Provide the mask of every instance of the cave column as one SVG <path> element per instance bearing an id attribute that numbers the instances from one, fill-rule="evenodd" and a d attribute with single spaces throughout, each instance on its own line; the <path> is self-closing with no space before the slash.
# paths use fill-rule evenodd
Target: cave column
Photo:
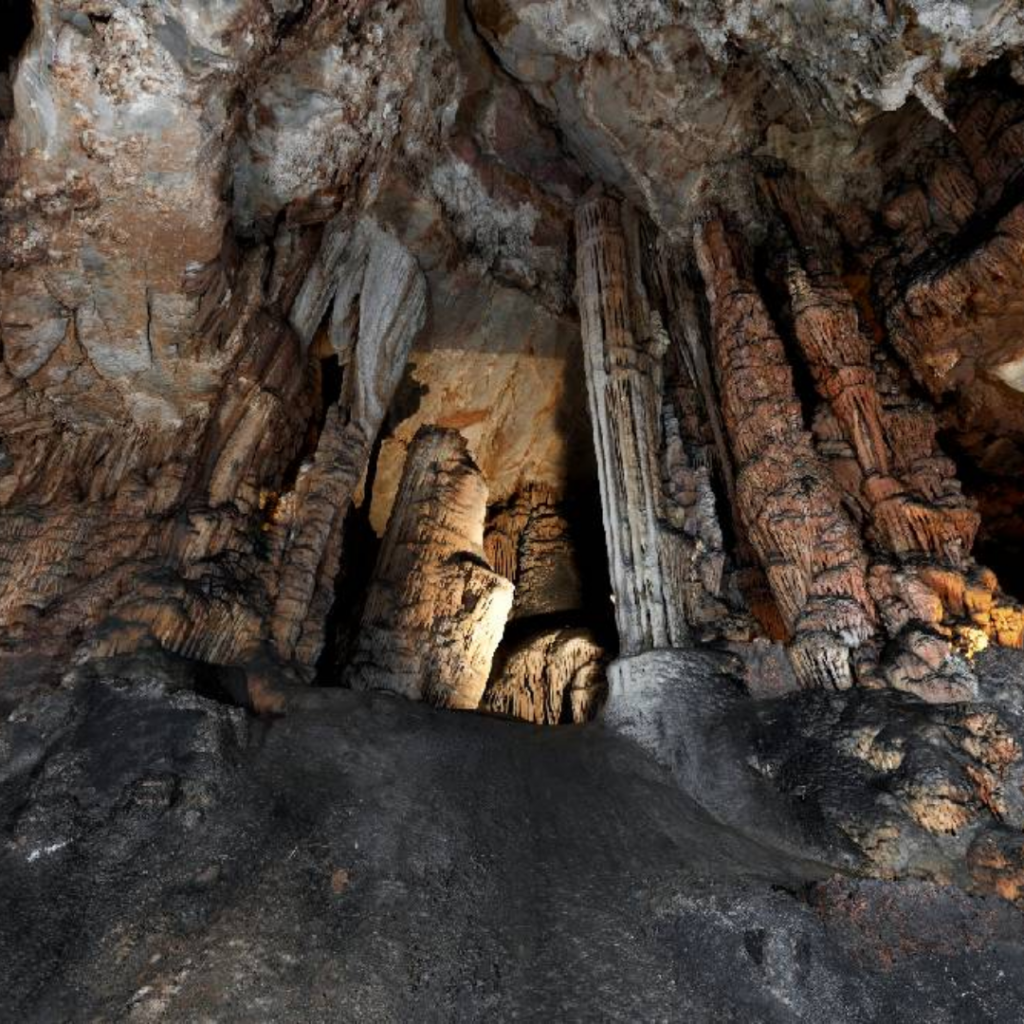
<path id="1" fill-rule="evenodd" d="M 473 710 L 479 706 L 512 604 L 514 584 L 490 569 L 484 557 L 483 537 L 488 491 L 482 475 L 469 453 L 467 442 L 457 430 L 422 426 L 412 442 L 371 583 L 355 649 L 345 679 L 355 689 L 385 689 L 444 707 Z"/>
<path id="2" fill-rule="evenodd" d="M 651 319 L 633 281 L 640 268 L 631 266 L 622 209 L 617 201 L 602 195 L 585 201 L 576 211 L 577 272 L 583 353 L 597 460 L 610 572 L 622 654 L 634 654 L 652 648 L 684 645 L 688 639 L 680 575 L 682 539 L 663 526 L 660 459 L 662 398 L 660 354 L 664 334 L 650 329 Z"/>

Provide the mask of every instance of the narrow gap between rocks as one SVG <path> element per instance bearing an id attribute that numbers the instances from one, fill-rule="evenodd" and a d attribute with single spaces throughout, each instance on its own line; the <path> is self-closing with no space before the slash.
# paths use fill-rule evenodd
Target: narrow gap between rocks
<path id="1" fill-rule="evenodd" d="M 789 294 L 782 276 L 783 266 L 778 257 L 779 251 L 775 245 L 769 244 L 756 250 L 752 258 L 754 279 L 783 346 L 791 372 L 794 386 L 800 405 L 805 428 L 811 431 L 820 401 L 812 374 L 801 352 L 795 336 L 791 303 Z"/>

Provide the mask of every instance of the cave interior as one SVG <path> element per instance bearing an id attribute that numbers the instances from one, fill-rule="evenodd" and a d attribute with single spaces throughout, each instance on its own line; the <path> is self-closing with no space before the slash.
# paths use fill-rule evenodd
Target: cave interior
<path id="1" fill-rule="evenodd" d="M 96 1018 L 128 1005 L 128 1020 L 189 1019 L 227 1005 L 225 1019 L 316 1019 L 308 977 L 231 989 L 245 950 L 293 949 L 292 918 L 309 929 L 312 971 L 335 972 L 322 1004 L 355 1019 L 453 1019 L 504 1019 L 543 1004 L 552 1019 L 652 1019 L 697 1008 L 708 1020 L 738 997 L 715 972 L 658 989 L 653 962 L 705 928 L 749 984 L 749 1019 L 859 1019 L 918 982 L 936 1014 L 970 972 L 1013 975 L 992 1020 L 1024 1000 L 1024 266 L 1024 10 L 935 0 L 790 4 L 468 0 L 464 2 L 0 0 L 0 816 L 6 916 L 30 941 L 0 926 L 15 982 L 0 1004 L 29 1020 Z M 859 975 L 854 902 L 881 935 L 943 932 L 944 982 L 909 958 L 885 981 Z M 617 962 L 608 986 L 597 976 L 620 943 L 590 911 L 605 900 L 625 934 L 643 933 L 644 963 Z M 850 1006 L 838 1009 L 801 973 L 813 946 L 828 978 L 856 978 Z M 590 978 L 582 996 L 534 992 L 544 959 Z M 501 981 L 539 904 L 549 934 L 528 940 L 534 980 Z M 263 899 L 292 894 L 261 931 L 247 877 Z M 443 912 L 433 977 L 419 921 Z M 774 957 L 792 976 L 782 1003 L 761 969 Z M 560 929 L 571 923 L 599 951 L 591 965 Z M 42 968 L 88 932 L 50 986 Z M 634 890 L 668 923 L 643 931 Z M 202 969 L 187 957 L 191 935 L 207 945 Z M 751 920 L 739 937 L 719 898 Z M 549 864 L 557 896 L 538 893 Z"/>

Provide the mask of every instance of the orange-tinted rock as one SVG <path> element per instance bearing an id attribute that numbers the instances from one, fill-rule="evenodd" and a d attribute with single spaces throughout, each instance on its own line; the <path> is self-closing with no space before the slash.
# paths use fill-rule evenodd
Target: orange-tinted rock
<path id="1" fill-rule="evenodd" d="M 798 677 L 805 686 L 849 687 L 854 681 L 848 653 L 873 634 L 875 613 L 865 580 L 866 560 L 857 531 L 842 509 L 839 493 L 817 455 L 804 425 L 785 351 L 755 286 L 742 278 L 723 223 L 715 219 L 703 227 L 696 236 L 697 254 L 711 309 L 713 347 L 722 394 L 722 408 L 736 466 L 736 495 L 739 517 L 764 568 L 776 602 L 793 640 L 791 654 Z"/>

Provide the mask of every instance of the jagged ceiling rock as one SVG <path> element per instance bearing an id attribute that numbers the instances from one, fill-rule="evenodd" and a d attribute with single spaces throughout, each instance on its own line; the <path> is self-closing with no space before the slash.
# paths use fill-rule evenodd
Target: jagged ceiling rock
<path id="1" fill-rule="evenodd" d="M 126 4 L 37 5 L 35 32 L 14 76 L 15 115 L 5 156 L 14 169 L 6 204 L 4 303 L 5 362 L 11 375 L 57 402 L 65 421 L 88 422 L 117 413 L 138 427 L 168 431 L 211 404 L 223 366 L 209 313 L 237 283 L 224 233 L 248 236 L 288 207 L 290 219 L 325 219 L 342 201 L 354 204 L 364 178 L 371 190 L 396 142 L 397 128 L 429 115 L 430 61 L 409 59 L 430 52 L 432 24 L 410 9 L 347 3 L 315 6 L 293 31 L 287 14 L 237 1 L 211 5 L 186 2 L 138 7 Z M 411 94 L 416 110 L 402 108 Z"/>
<path id="2" fill-rule="evenodd" d="M 880 112 L 898 110 L 913 97 L 942 119 L 946 84 L 957 72 L 973 70 L 1019 47 L 1024 39 L 1024 15 L 1014 2 L 979 7 L 951 0 L 814 2 L 755 4 L 745 1 L 678 0 L 638 3 L 627 0 L 576 3 L 571 0 L 471 0 L 474 20 L 505 66 L 557 120 L 570 147 L 593 176 L 619 188 L 667 229 L 683 227 L 709 192 L 743 193 L 748 186 L 734 160 L 762 149 L 812 167 L 826 192 L 854 188 L 866 169 L 864 159 L 848 159 L 861 144 L 859 128 Z"/>
<path id="3" fill-rule="evenodd" d="M 187 287 L 188 273 L 218 260 L 229 213 L 221 198 L 221 181 L 227 165 L 222 137 L 228 88 L 253 53 L 242 37 L 227 34 L 242 5 L 222 5 L 197 20 L 194 63 L 184 58 L 184 29 L 168 10 L 141 12 L 122 5 L 88 5 L 66 11 L 40 3 L 31 45 L 22 57 L 13 83 L 16 112 L 5 155 L 16 171 L 7 196 L 3 312 L 6 368 L 27 389 L 52 393 L 64 419 L 74 423 L 112 415 L 159 429 L 176 427 L 215 387 L 213 360 L 180 360 L 175 357 L 192 342 L 200 299 Z M 215 54 L 202 45 L 212 35 L 224 35 Z M 221 88 L 202 82 L 217 67 Z"/>

